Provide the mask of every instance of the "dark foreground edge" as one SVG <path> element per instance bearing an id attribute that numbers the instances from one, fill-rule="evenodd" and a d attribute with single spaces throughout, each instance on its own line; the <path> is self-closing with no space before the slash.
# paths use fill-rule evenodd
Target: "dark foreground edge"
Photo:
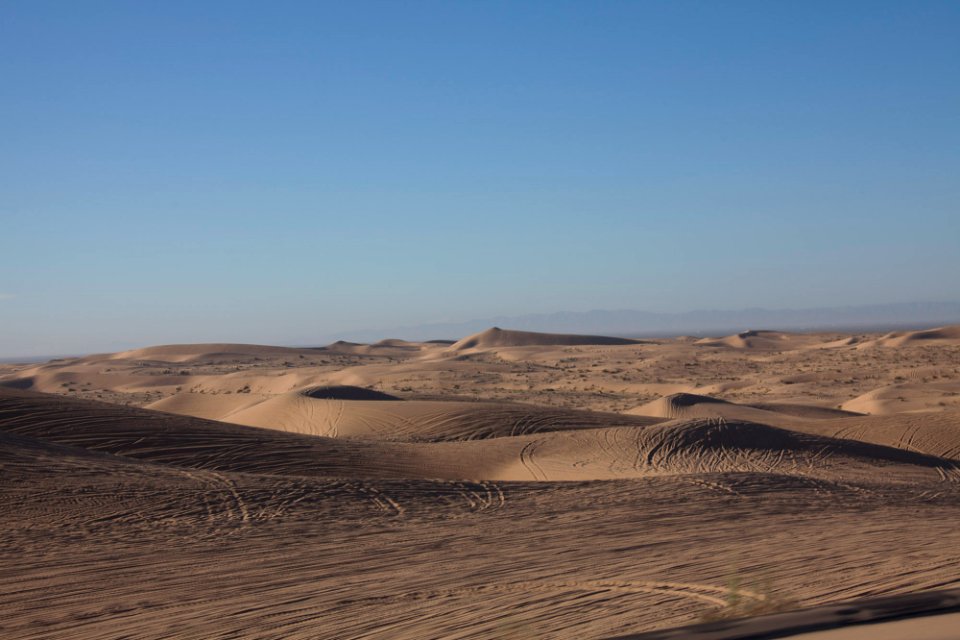
<path id="1" fill-rule="evenodd" d="M 787 637 L 802 633 L 840 628 L 855 625 L 877 623 L 960 611 L 960 588 L 880 598 L 857 600 L 807 609 L 750 618 L 719 621 L 644 633 L 613 637 L 607 640 L 676 640 L 680 639 L 701 640 L 762 640 Z"/>

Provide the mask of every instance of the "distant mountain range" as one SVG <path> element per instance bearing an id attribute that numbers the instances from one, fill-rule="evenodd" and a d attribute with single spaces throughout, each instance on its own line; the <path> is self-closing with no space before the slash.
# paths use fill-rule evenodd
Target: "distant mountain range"
<path id="1" fill-rule="evenodd" d="M 330 341 L 340 339 L 358 342 L 374 342 L 388 337 L 409 340 L 458 339 L 494 326 L 519 330 L 564 333 L 578 333 L 635 337 L 656 337 L 686 335 L 698 336 L 728 334 L 749 329 L 761 329 L 803 331 L 825 330 L 862 331 L 880 331 L 904 328 L 917 329 L 948 324 L 960 323 L 960 302 L 927 302 L 802 309 L 782 309 L 702 310 L 679 313 L 661 313 L 632 310 L 601 310 L 495 317 L 455 323 L 441 323 L 358 331 L 348 331 L 329 336 Z"/>

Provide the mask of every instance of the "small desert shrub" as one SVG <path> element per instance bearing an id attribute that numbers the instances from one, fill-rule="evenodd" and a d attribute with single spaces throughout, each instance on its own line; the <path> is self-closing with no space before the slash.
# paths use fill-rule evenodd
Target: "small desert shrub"
<path id="1" fill-rule="evenodd" d="M 705 614 L 701 617 L 702 621 L 707 622 L 738 618 L 744 618 L 792 610 L 798 608 L 798 603 L 790 598 L 775 592 L 767 579 L 762 580 L 756 585 L 745 588 L 737 576 L 732 576 L 728 582 L 726 602 L 725 606 Z"/>

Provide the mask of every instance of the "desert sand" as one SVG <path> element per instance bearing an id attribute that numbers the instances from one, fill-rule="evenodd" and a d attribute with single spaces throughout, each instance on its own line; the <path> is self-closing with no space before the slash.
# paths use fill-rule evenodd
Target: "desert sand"
<path id="1" fill-rule="evenodd" d="M 871 597 L 960 588 L 960 326 L 885 334 L 792 333 L 753 330 L 730 336 L 645 340 L 534 333 L 494 328 L 456 341 L 339 343 L 313 349 L 234 344 L 172 345 L 23 365 L 0 365 L 0 552 L 0 636 L 7 638 L 612 638 L 718 619 L 763 615 Z"/>

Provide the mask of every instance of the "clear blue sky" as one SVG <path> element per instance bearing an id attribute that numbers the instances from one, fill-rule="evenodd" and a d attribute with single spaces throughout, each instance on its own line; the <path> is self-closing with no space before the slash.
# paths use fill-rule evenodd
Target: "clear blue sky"
<path id="1" fill-rule="evenodd" d="M 302 343 L 343 330 L 535 312 L 613 308 L 678 311 L 700 308 L 786 307 L 960 299 L 960 2 L 239 2 L 4 1 L 0 13 L 0 355 L 83 352 L 169 342 L 234 341 Z"/>

